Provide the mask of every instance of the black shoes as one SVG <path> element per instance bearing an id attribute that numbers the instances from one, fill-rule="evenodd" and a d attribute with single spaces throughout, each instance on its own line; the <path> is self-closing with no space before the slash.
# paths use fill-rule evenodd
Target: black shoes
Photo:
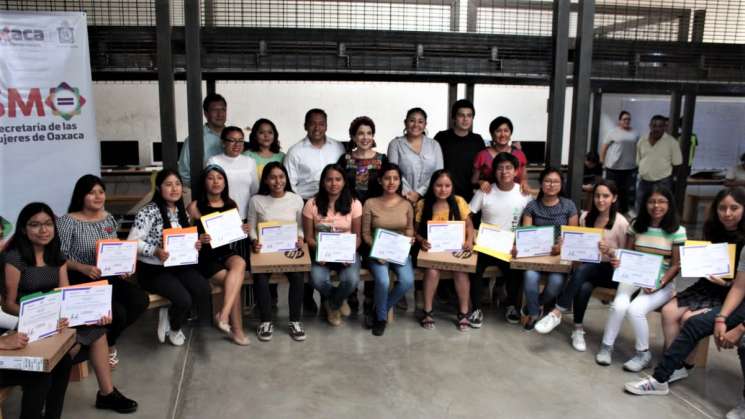
<path id="1" fill-rule="evenodd" d="M 384 333 L 386 326 L 387 322 L 384 320 L 375 320 L 372 327 L 372 334 L 375 336 L 382 336 Z"/>
<path id="2" fill-rule="evenodd" d="M 114 387 L 113 391 L 107 395 L 101 395 L 100 391 L 97 393 L 95 407 L 99 409 L 108 409 L 120 413 L 132 413 L 136 411 L 138 407 L 138 405 L 136 401 L 129 399 L 123 395 Z"/>

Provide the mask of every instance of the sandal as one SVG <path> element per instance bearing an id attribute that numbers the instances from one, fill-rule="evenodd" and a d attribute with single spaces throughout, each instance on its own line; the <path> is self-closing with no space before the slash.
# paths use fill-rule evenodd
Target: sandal
<path id="1" fill-rule="evenodd" d="M 111 369 L 115 369 L 119 362 L 118 353 L 119 352 L 115 349 L 112 351 L 114 352 L 110 352 L 108 358 L 108 363 Z"/>
<path id="2" fill-rule="evenodd" d="M 457 316 L 457 321 L 456 325 L 459 331 L 464 332 L 470 329 L 470 323 L 468 319 L 468 313 L 458 313 Z"/>
<path id="3" fill-rule="evenodd" d="M 423 315 L 421 319 L 420 318 L 420 323 L 421 327 L 428 330 L 432 330 L 435 328 L 435 324 L 434 320 L 432 316 L 433 311 L 431 310 L 429 311 L 423 311 Z"/>

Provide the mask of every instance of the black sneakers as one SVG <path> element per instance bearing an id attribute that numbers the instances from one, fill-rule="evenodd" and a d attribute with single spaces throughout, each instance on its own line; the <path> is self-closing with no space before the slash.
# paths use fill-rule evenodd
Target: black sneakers
<path id="1" fill-rule="evenodd" d="M 120 413 L 132 413 L 136 411 L 138 407 L 138 405 L 136 401 L 129 399 L 123 395 L 114 387 L 113 391 L 107 395 L 101 395 L 100 391 L 97 393 L 95 407 L 99 409 L 108 409 Z"/>
<path id="2" fill-rule="evenodd" d="M 372 334 L 375 336 L 382 336 L 384 333 L 386 326 L 387 322 L 384 320 L 375 320 L 372 327 Z"/>

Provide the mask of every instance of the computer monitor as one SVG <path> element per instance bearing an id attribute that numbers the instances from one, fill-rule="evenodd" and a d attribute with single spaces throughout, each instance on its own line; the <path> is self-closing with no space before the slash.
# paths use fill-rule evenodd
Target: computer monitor
<path id="1" fill-rule="evenodd" d="M 151 160 L 151 164 L 158 165 L 162 164 L 163 159 L 162 148 L 162 142 L 158 141 L 154 141 L 152 144 L 151 154 L 152 158 Z M 177 157 L 180 156 L 184 143 L 185 142 L 177 142 Z"/>
<path id="2" fill-rule="evenodd" d="M 101 159 L 101 167 L 116 167 L 139 166 L 139 141 L 108 141 L 104 140 L 100 141 Z"/>
<path id="3" fill-rule="evenodd" d="M 545 154 L 546 142 L 542 141 L 520 141 L 521 148 L 527 159 L 529 165 L 543 165 L 545 162 Z"/>

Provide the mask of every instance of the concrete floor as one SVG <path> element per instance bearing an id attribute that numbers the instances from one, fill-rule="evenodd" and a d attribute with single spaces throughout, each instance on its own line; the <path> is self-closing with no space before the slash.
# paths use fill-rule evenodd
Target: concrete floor
<path id="1" fill-rule="evenodd" d="M 191 329 L 187 344 L 180 348 L 159 344 L 155 336 L 156 312 L 148 312 L 120 341 L 121 364 L 114 374 L 115 384 L 126 395 L 139 401 L 140 410 L 129 417 L 158 419 L 239 417 L 262 418 L 561 418 L 718 418 L 739 401 L 743 381 L 734 351 L 718 353 L 712 346 L 707 369 L 695 369 L 690 378 L 673 385 L 669 397 L 635 397 L 622 392 L 623 383 L 639 376 L 622 371 L 621 365 L 633 352 L 633 341 L 627 324 L 617 344 L 612 367 L 596 366 L 594 359 L 608 308 L 594 300 L 586 316 L 588 352 L 576 353 L 569 344 L 571 317 L 548 337 L 505 323 L 501 311 L 488 310 L 483 329 L 459 333 L 452 322 L 454 315 L 440 311 L 434 332 L 420 328 L 412 312 L 401 313 L 380 339 L 361 327 L 361 318 L 350 318 L 341 328 L 332 328 L 317 318 L 305 322 L 309 340 L 300 344 L 291 340 L 286 332 L 286 309 L 281 305 L 273 341 L 261 344 L 251 333 L 252 343 L 247 349 L 231 344 L 214 328 Z M 80 419 L 121 416 L 93 409 L 97 384 L 93 375 L 82 382 L 69 384 L 64 417 Z M 657 313 L 649 319 L 653 330 L 654 353 L 658 356 L 662 342 Z M 17 417 L 20 392 L 16 391 L 5 404 L 6 418 Z M 258 321 L 248 318 L 247 324 L 252 331 Z M 279 295 L 287 295 L 283 286 Z"/>

